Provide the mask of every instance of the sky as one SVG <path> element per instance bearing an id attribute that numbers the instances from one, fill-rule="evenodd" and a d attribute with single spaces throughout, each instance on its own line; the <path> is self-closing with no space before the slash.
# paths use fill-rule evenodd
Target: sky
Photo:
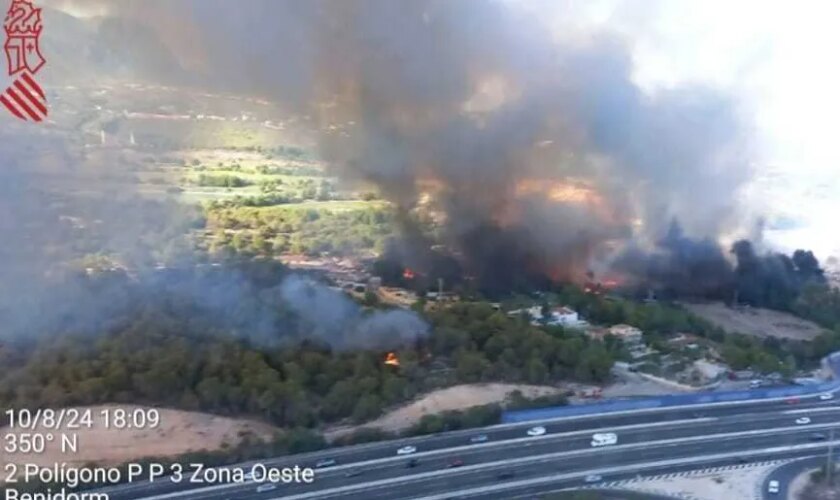
<path id="1" fill-rule="evenodd" d="M 836 231 L 835 214 L 840 212 L 840 153 L 836 140 L 837 118 L 840 114 L 840 65 L 836 64 L 840 37 L 836 21 L 840 15 L 840 3 L 828 0 L 784 1 L 750 0 L 595 0 L 560 2 L 544 0 L 520 0 L 526 8 L 545 9 L 553 13 L 547 17 L 558 37 L 575 36 L 596 25 L 621 33 L 632 44 L 637 84 L 648 89 L 667 87 L 686 81 L 704 82 L 731 91 L 739 97 L 742 112 L 751 117 L 757 142 L 756 179 L 744 196 L 754 201 L 757 210 L 770 214 L 770 219 L 783 217 L 801 222 L 797 229 L 776 230 L 771 223 L 766 235 L 769 243 L 783 247 L 808 244 L 824 259 L 831 255 L 840 255 L 840 232 Z"/>

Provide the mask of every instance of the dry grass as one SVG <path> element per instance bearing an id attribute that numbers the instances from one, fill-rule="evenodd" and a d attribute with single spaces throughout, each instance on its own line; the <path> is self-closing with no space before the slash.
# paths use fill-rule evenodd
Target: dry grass
<path id="1" fill-rule="evenodd" d="M 785 338 L 797 340 L 812 340 L 824 330 L 814 323 L 789 314 L 765 309 L 745 307 L 732 308 L 720 303 L 687 303 L 682 305 L 693 313 L 731 333 L 741 333 L 761 337 L 770 337 Z"/>
<path id="2" fill-rule="evenodd" d="M 42 428 L 33 432 L 40 433 L 53 433 L 56 437 L 55 441 L 48 443 L 46 453 L 34 455 L 11 455 L 0 449 L 0 470 L 8 463 L 32 463 L 45 466 L 63 462 L 74 465 L 80 465 L 92 462 L 102 464 L 115 465 L 147 457 L 169 457 L 200 450 L 218 450 L 225 446 L 235 446 L 248 434 L 267 440 L 273 435 L 275 429 L 268 425 L 252 421 L 219 417 L 201 413 L 164 409 L 160 409 L 160 426 L 151 430 L 136 429 L 106 430 L 101 419 L 95 421 L 94 428 L 58 431 Z M 61 433 L 68 435 L 74 434 L 78 435 L 78 452 L 61 453 L 59 443 Z M 104 408 L 118 408 L 109 405 L 89 407 L 95 416 Z M 129 410 L 142 407 L 121 404 L 119 408 Z M 0 434 L 6 436 L 8 428 L 2 428 Z M 32 432 L 25 430 L 10 433 Z"/>
<path id="3" fill-rule="evenodd" d="M 518 384 L 510 384 L 492 383 L 490 384 L 476 384 L 460 385 L 434 391 L 409 404 L 394 410 L 371 422 L 365 424 L 364 427 L 373 428 L 379 428 L 386 431 L 395 432 L 404 430 L 420 420 L 424 415 L 435 414 L 451 410 L 460 410 L 475 406 L 504 402 L 512 392 L 519 390 L 526 398 L 535 398 L 541 396 L 557 394 L 565 391 L 561 388 Z M 328 439 L 334 439 L 353 432 L 357 427 L 345 426 L 328 430 L 325 434 Z"/>

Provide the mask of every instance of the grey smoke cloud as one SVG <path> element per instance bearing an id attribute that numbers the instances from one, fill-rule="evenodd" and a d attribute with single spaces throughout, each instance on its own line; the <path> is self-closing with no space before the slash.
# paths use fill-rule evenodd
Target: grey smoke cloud
<path id="1" fill-rule="evenodd" d="M 634 83 L 631 42 L 604 31 L 557 38 L 539 19 L 539 10 L 518 9 L 516 3 L 484 0 L 394 2 L 385 0 L 250 1 L 246 4 L 222 0 L 139 1 L 127 0 L 104 4 L 110 14 L 154 29 L 168 52 L 156 58 L 146 53 L 142 60 L 178 60 L 183 71 L 148 76 L 266 96 L 317 120 L 321 153 L 344 179 L 375 183 L 394 202 L 410 209 L 425 192 L 433 191 L 435 204 L 448 215 L 446 230 L 451 244 L 470 257 L 469 234 L 487 225 L 521 237 L 530 257 L 549 267 L 579 269 L 586 260 L 614 241 L 654 242 L 664 234 L 670 221 L 677 218 L 689 236 L 713 238 L 742 224 L 737 196 L 750 176 L 748 130 L 732 97 L 716 89 L 690 85 L 645 92 Z M 157 44 L 145 44 L 136 51 L 163 51 Z M 89 9 L 104 3 L 83 2 Z"/>
<path id="2" fill-rule="evenodd" d="M 127 159 L 115 150 L 82 153 L 71 138 L 52 130 L 10 127 L 0 131 L 0 344 L 12 339 L 31 338 L 59 333 L 102 334 L 133 319 L 165 310 L 200 333 L 233 335 L 262 345 L 277 346 L 312 339 L 336 349 L 396 347 L 406 345 L 428 332 L 428 327 L 416 314 L 405 311 L 364 311 L 347 297 L 320 284 L 281 271 L 269 275 L 274 282 L 260 283 L 238 266 L 211 265 L 197 258 L 189 240 L 189 231 L 202 223 L 194 210 L 171 201 L 147 199 L 135 191 Z M 88 276 L 84 268 L 88 266 L 99 269 Z"/>
<path id="3" fill-rule="evenodd" d="M 433 206 L 446 214 L 444 235 L 450 246 L 464 256 L 466 270 L 473 275 L 504 268 L 513 276 L 538 269 L 560 278 L 579 278 L 585 269 L 608 267 L 617 247 L 649 249 L 661 238 L 676 218 L 688 237 L 714 240 L 742 226 L 738 193 L 751 175 L 749 129 L 732 97 L 717 89 L 691 84 L 656 90 L 641 90 L 634 82 L 632 41 L 601 28 L 587 32 L 553 33 L 540 20 L 541 8 L 522 9 L 514 2 L 483 0 L 394 2 L 386 0 L 251 0 L 247 4 L 226 0 L 51 1 L 69 12 L 84 10 L 111 17 L 90 21 L 88 58 L 73 66 L 97 68 L 101 73 L 220 89 L 272 98 L 294 113 L 310 116 L 317 127 L 320 153 L 343 179 L 377 184 L 390 201 L 409 209 L 429 195 Z"/>
<path id="4" fill-rule="evenodd" d="M 284 280 L 279 289 L 280 297 L 297 315 L 304 330 L 311 333 L 312 338 L 319 339 L 339 349 L 350 348 L 394 348 L 406 345 L 426 335 L 429 329 L 428 325 L 414 313 L 402 310 L 376 311 L 366 313 L 343 293 L 333 290 L 304 277 L 293 275 Z"/>

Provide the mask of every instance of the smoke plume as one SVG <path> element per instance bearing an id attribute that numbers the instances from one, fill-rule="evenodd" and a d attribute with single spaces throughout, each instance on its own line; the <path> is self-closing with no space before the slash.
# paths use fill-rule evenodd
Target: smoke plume
<path id="1" fill-rule="evenodd" d="M 646 91 L 634 84 L 631 43 L 610 32 L 554 33 L 539 18 L 539 12 L 520 8 L 516 2 L 485 0 L 391 2 L 386 0 L 251 1 L 246 5 L 218 0 L 63 2 L 63 6 L 99 10 L 156 31 L 167 54 L 145 55 L 143 60 L 175 61 L 181 70 L 145 76 L 153 79 L 216 87 L 267 97 L 312 120 L 318 130 L 320 153 L 344 180 L 375 184 L 388 199 L 407 210 L 422 206 L 438 215 L 446 245 L 461 258 L 466 272 L 501 290 L 534 273 L 556 279 L 579 279 L 598 260 L 614 258 L 615 249 L 629 245 L 650 251 L 676 218 L 689 237 L 714 241 L 739 225 L 738 192 L 749 176 L 749 146 L 736 105 L 728 95 L 712 88 L 689 85 Z M 110 51 L 120 51 L 120 40 L 113 39 Z M 165 51 L 150 42 L 141 49 Z"/>

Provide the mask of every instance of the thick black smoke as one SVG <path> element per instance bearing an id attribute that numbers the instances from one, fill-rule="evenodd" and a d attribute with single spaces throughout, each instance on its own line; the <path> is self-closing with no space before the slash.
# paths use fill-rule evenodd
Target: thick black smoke
<path id="1" fill-rule="evenodd" d="M 730 299 L 735 285 L 735 277 L 732 265 L 717 242 L 710 239 L 695 240 L 685 236 L 678 222 L 673 222 L 665 236 L 659 240 L 654 250 L 649 252 L 630 248 L 616 260 L 615 267 L 630 278 L 629 287 L 638 286 L 641 293 L 655 292 L 659 298 L 701 298 Z"/>
<path id="2" fill-rule="evenodd" d="M 789 309 L 806 284 L 827 284 L 824 270 L 812 252 L 798 249 L 790 256 L 774 252 L 757 252 L 749 240 L 739 240 L 733 244 L 728 257 L 717 242 L 708 239 L 696 240 L 686 237 L 678 223 L 674 222 L 665 236 L 659 240 L 653 252 L 629 248 L 614 263 L 614 268 L 626 277 L 625 288 L 642 296 L 654 292 L 657 297 L 668 299 L 688 298 L 722 300 L 728 303 L 746 304 L 782 310 Z"/>
<path id="3" fill-rule="evenodd" d="M 181 70 L 146 76 L 264 96 L 284 104 L 290 112 L 309 117 L 318 129 L 321 154 L 345 180 L 376 184 L 388 199 L 408 210 L 424 200 L 443 215 L 443 238 L 450 251 L 460 256 L 467 275 L 493 280 L 491 288 L 506 288 L 532 273 L 567 278 L 582 277 L 591 259 L 620 242 L 653 242 L 676 217 L 690 237 L 714 239 L 738 223 L 737 194 L 750 173 L 742 122 L 730 97 L 714 89 L 690 85 L 645 92 L 634 83 L 630 44 L 607 32 L 594 32 L 574 37 L 549 31 L 536 12 L 520 9 L 515 2 L 484 0 L 425 0 L 406 2 L 383 0 L 254 0 L 246 4 L 219 0 L 126 0 L 111 2 L 81 2 L 156 31 L 164 48 L 147 41 L 131 57 L 145 61 L 176 61 Z M 120 39 L 112 39 L 109 51 L 120 54 Z"/>
<path id="4" fill-rule="evenodd" d="M 805 285 L 809 283 L 826 284 L 825 272 L 812 252 L 798 249 L 790 256 L 778 253 L 770 253 L 759 256 L 749 241 L 738 241 L 731 250 L 737 259 L 737 266 L 735 270 L 737 300 L 743 303 L 787 310 Z"/>

